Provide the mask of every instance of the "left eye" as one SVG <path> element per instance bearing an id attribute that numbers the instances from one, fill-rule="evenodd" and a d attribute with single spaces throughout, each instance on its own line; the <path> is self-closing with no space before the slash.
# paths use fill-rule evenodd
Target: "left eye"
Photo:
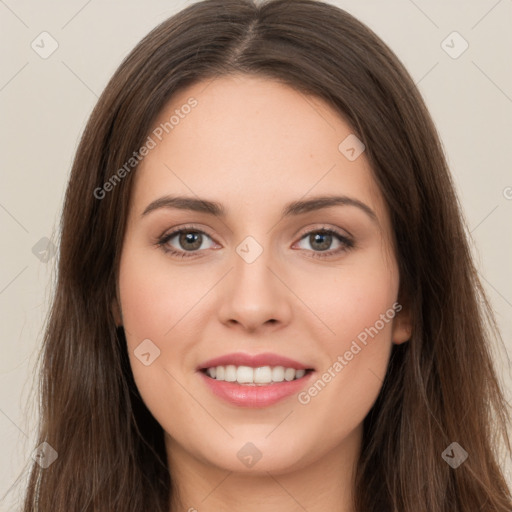
<path id="1" fill-rule="evenodd" d="M 321 252 L 331 250 L 335 251 L 341 247 L 347 246 L 348 242 L 346 238 L 331 230 L 320 230 L 307 233 L 302 237 L 299 243 L 303 241 L 309 242 L 315 252 Z M 333 241 L 337 241 L 338 246 L 333 248 L 332 245 Z"/>

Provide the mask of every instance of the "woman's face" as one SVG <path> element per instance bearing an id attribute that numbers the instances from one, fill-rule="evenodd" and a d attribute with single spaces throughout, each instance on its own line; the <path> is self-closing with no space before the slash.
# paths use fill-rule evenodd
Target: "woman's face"
<path id="1" fill-rule="evenodd" d="M 177 94 L 161 114 L 147 143 L 147 154 L 137 169 L 119 271 L 119 322 L 124 325 L 133 375 L 143 400 L 166 434 L 166 444 L 171 462 L 179 457 L 233 471 L 289 471 L 329 458 L 358 454 L 363 422 L 383 384 L 392 344 L 407 341 L 410 329 L 398 299 L 399 277 L 393 249 L 390 219 L 362 147 L 346 122 L 322 101 L 268 79 L 239 75 L 199 83 Z M 338 197 L 335 203 L 318 199 Z"/>

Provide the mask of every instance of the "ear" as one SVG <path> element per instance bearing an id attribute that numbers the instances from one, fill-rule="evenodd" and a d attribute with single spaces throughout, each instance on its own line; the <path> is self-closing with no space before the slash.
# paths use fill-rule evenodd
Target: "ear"
<path id="1" fill-rule="evenodd" d="M 113 316 L 116 326 L 117 327 L 119 327 L 123 325 L 121 310 L 119 306 L 119 304 L 117 298 L 112 299 L 111 308 L 111 312 Z"/>
<path id="2" fill-rule="evenodd" d="M 400 303 L 400 310 L 397 306 L 396 310 L 397 312 L 393 320 L 392 335 L 392 342 L 398 345 L 403 343 L 407 341 L 411 338 L 412 332 L 412 316 L 409 307 L 403 306 Z"/>

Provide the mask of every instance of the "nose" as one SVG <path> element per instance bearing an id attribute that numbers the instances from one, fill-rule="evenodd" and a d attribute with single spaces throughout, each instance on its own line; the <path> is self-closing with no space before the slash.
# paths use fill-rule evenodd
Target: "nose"
<path id="1" fill-rule="evenodd" d="M 269 251 L 263 250 L 262 254 L 254 261 L 249 263 L 237 254 L 233 254 L 233 268 L 224 281 L 220 290 L 220 306 L 218 313 L 220 321 L 229 327 L 238 327 L 251 332 L 263 329 L 277 330 L 288 324 L 292 315 L 291 301 L 293 296 L 284 283 L 286 279 L 280 273 L 279 268 L 272 259 Z"/>

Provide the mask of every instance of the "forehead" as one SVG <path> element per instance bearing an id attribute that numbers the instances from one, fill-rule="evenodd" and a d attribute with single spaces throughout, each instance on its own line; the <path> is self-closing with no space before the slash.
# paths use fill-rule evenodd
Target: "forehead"
<path id="1" fill-rule="evenodd" d="M 175 95 L 162 111 L 155 122 L 150 133 L 155 144 L 139 165 L 136 171 L 133 201 L 139 211 L 159 194 L 184 194 L 220 200 L 227 205 L 228 214 L 230 205 L 239 212 L 241 208 L 254 208 L 261 212 L 263 206 L 281 208 L 283 202 L 293 201 L 310 194 L 314 195 L 334 193 L 355 195 L 359 199 L 371 204 L 377 212 L 385 208 L 364 152 L 356 160 L 350 161 L 339 147 L 341 142 L 354 135 L 350 125 L 321 99 L 304 94 L 284 84 L 265 78 L 246 75 L 235 75 L 199 82 Z"/>

